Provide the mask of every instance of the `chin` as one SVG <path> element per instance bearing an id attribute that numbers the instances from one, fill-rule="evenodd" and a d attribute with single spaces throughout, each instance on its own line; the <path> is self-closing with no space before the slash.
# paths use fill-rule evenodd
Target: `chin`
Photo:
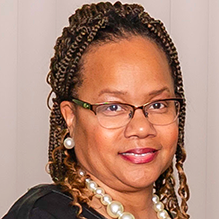
<path id="1" fill-rule="evenodd" d="M 159 176 L 160 175 L 155 176 L 155 175 L 152 177 L 147 177 L 149 176 L 142 177 L 142 174 L 141 176 L 134 178 L 134 176 L 129 178 L 126 178 L 123 182 L 123 184 L 127 186 L 127 190 L 129 187 L 131 191 L 133 189 L 137 190 L 146 189 L 144 188 L 152 187 L 154 183 L 157 179 Z M 123 187 L 122 189 L 124 190 L 125 188 Z"/>

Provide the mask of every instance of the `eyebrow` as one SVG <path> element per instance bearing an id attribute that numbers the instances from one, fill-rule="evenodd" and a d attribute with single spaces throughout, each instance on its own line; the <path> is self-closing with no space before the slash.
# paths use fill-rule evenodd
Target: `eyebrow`
<path id="1" fill-rule="evenodd" d="M 101 96 L 103 94 L 111 94 L 124 96 L 124 95 L 128 93 L 126 92 L 125 92 L 117 90 L 103 89 L 105 90 L 101 90 L 98 95 L 99 96 Z M 168 87 L 164 87 L 158 90 L 155 90 L 149 93 L 148 95 L 151 96 L 156 96 L 166 91 L 169 93 L 170 93 L 170 91 Z"/>
<path id="2" fill-rule="evenodd" d="M 149 93 L 149 96 L 156 96 L 163 93 L 163 92 L 168 91 L 166 92 L 170 93 L 170 91 L 168 87 L 163 87 L 162 89 L 156 90 Z"/>
<path id="3" fill-rule="evenodd" d="M 117 90 L 104 89 L 100 91 L 98 95 L 99 96 L 101 96 L 103 94 L 111 94 L 123 96 L 128 93 L 126 92 L 125 92 Z"/>

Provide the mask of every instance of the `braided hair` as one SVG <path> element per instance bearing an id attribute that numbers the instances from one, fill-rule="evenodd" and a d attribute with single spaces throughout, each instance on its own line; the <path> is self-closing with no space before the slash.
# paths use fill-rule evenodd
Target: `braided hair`
<path id="1" fill-rule="evenodd" d="M 82 72 L 83 66 L 83 56 L 92 46 L 114 41 L 134 36 L 142 36 L 156 43 L 165 53 L 168 60 L 174 82 L 174 89 L 176 96 L 180 97 L 184 100 L 180 110 L 179 119 L 179 135 L 175 157 L 175 164 L 178 174 L 179 183 L 178 194 L 175 191 L 175 181 L 173 175 L 173 163 L 157 180 L 154 185 L 155 192 L 161 199 L 166 209 L 175 215 L 177 219 L 188 219 L 189 215 L 186 213 L 188 209 L 187 202 L 189 198 L 189 191 L 185 173 L 183 169 L 183 164 L 186 158 L 184 147 L 185 104 L 182 75 L 176 49 L 162 22 L 153 18 L 145 12 L 143 7 L 137 4 L 124 4 L 117 2 L 114 4 L 101 2 L 96 4 L 86 5 L 76 11 L 69 19 L 69 26 L 64 28 L 62 34 L 57 40 L 55 47 L 55 55 L 51 60 L 50 71 L 48 74 L 47 80 L 52 89 L 48 99 L 48 101 L 53 93 L 50 121 L 49 158 L 49 166 L 50 174 L 54 182 L 61 185 L 65 191 L 70 193 L 73 197 L 73 205 L 78 206 L 78 216 L 82 211 L 81 203 L 89 203 L 90 194 L 86 188 L 85 183 L 84 176 L 80 176 L 76 157 L 73 149 L 67 151 L 63 145 L 63 140 L 68 135 L 66 123 L 61 114 L 60 107 L 60 103 L 64 100 L 70 100 L 72 97 L 77 98 L 77 91 L 83 82 L 83 76 Z"/>

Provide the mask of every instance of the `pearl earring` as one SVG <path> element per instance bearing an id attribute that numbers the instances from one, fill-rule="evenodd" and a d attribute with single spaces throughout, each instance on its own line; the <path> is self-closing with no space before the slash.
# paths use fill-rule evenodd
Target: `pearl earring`
<path id="1" fill-rule="evenodd" d="M 75 144 L 74 140 L 70 137 L 67 137 L 64 141 L 64 146 L 66 149 L 70 149 L 74 148 Z"/>

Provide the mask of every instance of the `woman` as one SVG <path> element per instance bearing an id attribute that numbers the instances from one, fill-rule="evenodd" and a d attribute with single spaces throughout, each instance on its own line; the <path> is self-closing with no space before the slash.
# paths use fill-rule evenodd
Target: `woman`
<path id="1" fill-rule="evenodd" d="M 64 28 L 62 36 L 58 38 L 55 48 L 55 54 L 51 61 L 51 69 L 48 75 L 48 82 L 52 88 L 51 94 L 55 93 L 50 119 L 51 127 L 50 131 L 49 164 L 50 173 L 55 185 L 41 185 L 32 189 L 15 204 L 5 218 L 113 218 L 126 219 L 189 218 L 187 211 L 187 201 L 189 197 L 189 192 L 183 167 L 183 163 L 185 159 L 184 142 L 185 100 L 181 73 L 177 53 L 172 41 L 161 22 L 150 17 L 141 6 L 134 4 L 122 4 L 118 2 L 113 5 L 109 2 L 89 5 L 85 5 L 69 18 L 69 26 Z M 173 175 L 173 161 L 179 176 L 178 196 L 175 191 L 175 181 Z"/>

